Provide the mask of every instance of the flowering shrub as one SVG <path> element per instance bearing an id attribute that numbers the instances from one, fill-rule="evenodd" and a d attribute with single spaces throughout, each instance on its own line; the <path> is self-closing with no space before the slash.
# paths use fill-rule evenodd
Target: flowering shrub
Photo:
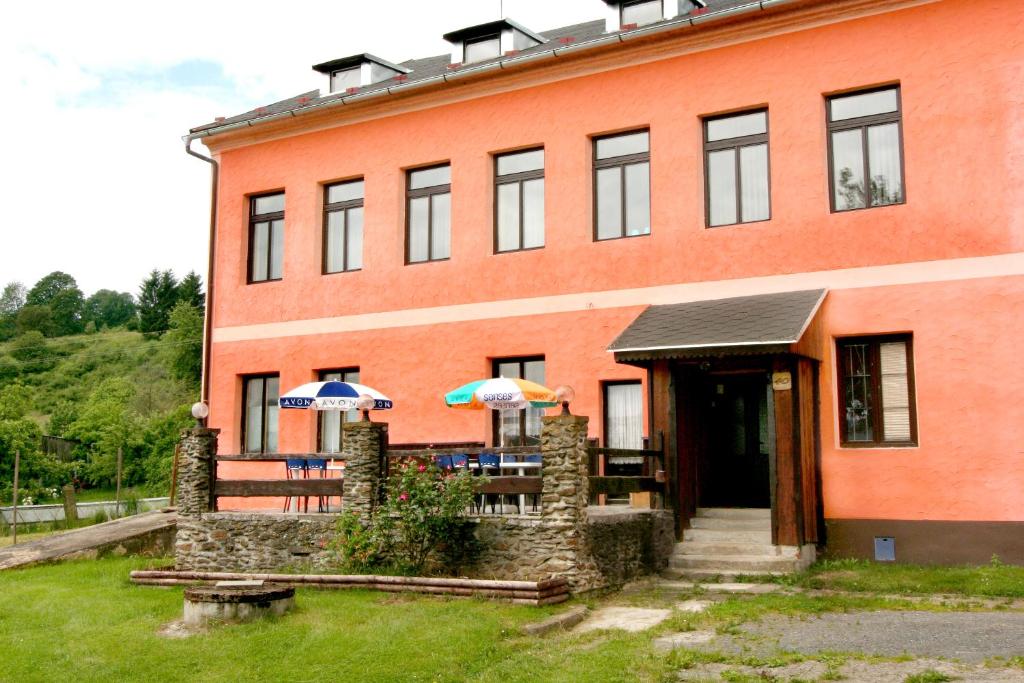
<path id="1" fill-rule="evenodd" d="M 439 470 L 434 463 L 407 462 L 400 465 L 387 481 L 385 500 L 375 511 L 368 525 L 362 524 L 353 512 L 342 515 L 337 527 L 338 535 L 333 545 L 346 569 L 362 573 L 376 571 L 412 574 L 420 574 L 426 571 L 449 574 L 459 573 L 462 568 L 472 563 L 479 552 L 479 543 L 474 534 L 474 526 L 465 516 L 474 501 L 474 483 L 482 480 L 465 470 Z"/>

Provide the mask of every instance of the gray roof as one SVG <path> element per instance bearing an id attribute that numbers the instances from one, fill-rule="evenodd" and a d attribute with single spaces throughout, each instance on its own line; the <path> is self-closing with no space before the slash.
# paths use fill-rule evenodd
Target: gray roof
<path id="1" fill-rule="evenodd" d="M 224 126 L 251 121 L 273 115 L 325 104 L 333 100 L 355 97 L 403 84 L 440 77 L 458 70 L 450 68 L 451 54 L 447 54 L 401 62 L 399 66 L 410 71 L 395 78 L 382 81 L 360 88 L 355 92 L 321 94 L 319 90 L 310 91 L 230 117 L 191 128 L 190 133 L 199 133 Z M 524 56 L 539 52 L 549 51 L 556 47 L 593 40 L 605 34 L 605 21 L 601 19 L 540 32 L 546 42 L 521 51 L 515 57 Z M 757 4 L 751 0 L 708 0 L 708 8 L 692 14 L 715 13 L 741 6 Z M 509 57 L 500 57 L 490 61 L 496 62 L 505 60 Z M 470 66 L 475 67 L 488 62 L 479 62 Z M 381 58 L 373 58 L 384 63 Z"/>
<path id="2" fill-rule="evenodd" d="M 770 346 L 790 344 L 798 341 L 817 310 L 826 293 L 824 289 L 701 301 L 679 304 L 650 306 L 633 321 L 608 348 L 611 352 L 657 351 L 744 346 Z"/>

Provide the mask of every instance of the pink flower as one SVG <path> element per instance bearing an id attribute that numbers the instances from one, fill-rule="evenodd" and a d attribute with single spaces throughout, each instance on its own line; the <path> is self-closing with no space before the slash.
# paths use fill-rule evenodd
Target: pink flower
<path id="1" fill-rule="evenodd" d="M 421 472 L 421 473 L 426 471 L 426 466 L 421 464 L 418 468 L 418 471 Z"/>
<path id="2" fill-rule="evenodd" d="M 400 494 L 399 498 L 401 501 L 405 501 L 408 500 L 408 494 L 403 492 L 403 493 Z"/>

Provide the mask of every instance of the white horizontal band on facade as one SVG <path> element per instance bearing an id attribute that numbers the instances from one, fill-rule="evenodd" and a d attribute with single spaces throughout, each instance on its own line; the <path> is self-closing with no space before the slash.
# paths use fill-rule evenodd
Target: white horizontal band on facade
<path id="1" fill-rule="evenodd" d="M 223 327 L 213 329 L 213 343 L 224 343 L 411 327 L 595 310 L 690 302 L 821 288 L 836 290 L 969 280 L 1024 275 L 1024 251 L 1003 255 L 896 264 L 724 280 L 686 283 L 638 288 L 589 292 L 421 308 L 312 319 Z"/>

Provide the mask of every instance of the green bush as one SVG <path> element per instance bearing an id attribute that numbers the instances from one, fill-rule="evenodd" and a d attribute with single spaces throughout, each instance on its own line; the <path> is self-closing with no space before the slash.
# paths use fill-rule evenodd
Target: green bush
<path id="1" fill-rule="evenodd" d="M 458 574 L 477 560 L 481 546 L 474 533 L 475 524 L 466 518 L 466 513 L 474 501 L 474 485 L 481 480 L 466 470 L 441 472 L 435 465 L 410 461 L 400 465 L 387 481 L 385 501 L 377 508 L 368 524 L 363 524 L 352 512 L 342 516 L 337 527 L 338 534 L 333 544 L 343 569 L 359 573 L 373 572 L 418 575 L 426 573 Z"/>

